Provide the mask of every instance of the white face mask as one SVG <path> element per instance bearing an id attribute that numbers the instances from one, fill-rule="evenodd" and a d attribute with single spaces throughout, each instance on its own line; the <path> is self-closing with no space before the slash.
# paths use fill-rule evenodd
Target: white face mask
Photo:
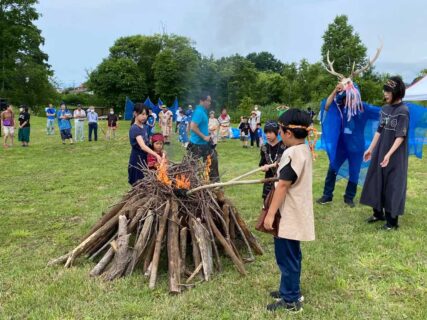
<path id="1" fill-rule="evenodd" d="M 110 114 L 114 114 L 114 111 L 110 111 Z"/>

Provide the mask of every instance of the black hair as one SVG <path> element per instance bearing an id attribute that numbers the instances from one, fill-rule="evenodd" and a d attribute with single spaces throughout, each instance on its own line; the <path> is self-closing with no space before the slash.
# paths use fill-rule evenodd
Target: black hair
<path id="1" fill-rule="evenodd" d="M 227 108 L 226 107 L 222 107 L 221 109 L 221 113 L 225 110 L 226 112 Z"/>
<path id="2" fill-rule="evenodd" d="M 267 121 L 264 127 L 264 133 L 270 133 L 268 132 L 274 133 L 277 137 L 278 135 L 279 126 L 278 123 L 275 121 L 270 120 L 268 121 Z"/>
<path id="3" fill-rule="evenodd" d="M 148 117 L 149 113 L 149 108 L 143 103 L 136 103 L 134 106 L 133 112 L 134 114 L 131 121 L 131 125 L 133 125 L 135 122 L 135 114 L 139 115 L 142 114 L 145 110 L 145 112 Z"/>
<path id="4" fill-rule="evenodd" d="M 200 95 L 200 101 L 206 101 L 210 95 L 208 92 L 202 92 Z"/>
<path id="5" fill-rule="evenodd" d="M 306 127 L 308 128 L 310 126 L 311 122 L 310 116 L 305 112 L 298 109 L 294 108 L 290 109 L 279 117 L 279 124 L 282 128 L 283 131 L 289 130 L 293 133 L 296 139 L 305 139 L 308 135 L 308 131 L 303 128 L 289 128 L 288 125 L 294 125 Z"/>
<path id="6" fill-rule="evenodd" d="M 385 84 L 384 83 L 383 90 L 386 92 L 391 92 L 392 94 L 392 102 L 403 99 L 405 95 L 406 86 L 405 85 L 401 77 L 399 76 L 394 76 L 389 78 Z"/>

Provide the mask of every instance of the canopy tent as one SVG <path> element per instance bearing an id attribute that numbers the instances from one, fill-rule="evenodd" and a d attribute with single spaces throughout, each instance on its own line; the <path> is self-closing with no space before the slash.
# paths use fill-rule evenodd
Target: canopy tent
<path id="1" fill-rule="evenodd" d="M 153 104 L 149 97 L 147 97 L 144 103 L 148 108 L 154 110 L 156 106 Z"/>
<path id="2" fill-rule="evenodd" d="M 427 101 L 427 75 L 422 78 L 407 88 L 405 96 L 403 100 L 406 101 Z"/>

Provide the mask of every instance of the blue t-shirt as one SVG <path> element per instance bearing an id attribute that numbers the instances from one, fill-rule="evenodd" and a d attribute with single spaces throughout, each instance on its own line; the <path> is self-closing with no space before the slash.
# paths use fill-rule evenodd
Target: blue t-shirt
<path id="1" fill-rule="evenodd" d="M 149 143 L 149 140 L 147 128 L 147 125 L 142 125 L 144 126 L 140 127 L 136 124 L 133 124 L 130 129 L 129 132 L 129 138 L 132 149 L 134 149 L 137 151 L 146 153 L 141 148 L 138 143 L 136 139 L 139 135 L 143 138 L 144 142 L 148 147 Z"/>
<path id="2" fill-rule="evenodd" d="M 54 115 L 52 116 L 47 116 L 47 119 L 52 120 L 54 120 L 55 119 L 56 109 L 52 107 L 52 108 L 47 107 L 45 110 L 47 115 L 47 113 L 52 114 Z"/>
<path id="3" fill-rule="evenodd" d="M 58 124 L 58 126 L 60 130 L 71 129 L 71 124 L 69 119 L 61 119 L 60 117 L 64 115 L 68 115 L 71 119 L 71 113 L 68 109 L 64 110 L 65 111 L 60 110 L 57 112 Z"/>
<path id="4" fill-rule="evenodd" d="M 209 120 L 207 111 L 203 106 L 199 105 L 197 105 L 192 115 L 191 122 L 194 122 L 198 127 L 202 134 L 206 135 L 204 136 L 209 136 L 208 123 Z M 190 141 L 191 143 L 199 145 L 208 144 L 208 142 L 207 142 L 200 137 L 194 132 L 190 129 Z"/>

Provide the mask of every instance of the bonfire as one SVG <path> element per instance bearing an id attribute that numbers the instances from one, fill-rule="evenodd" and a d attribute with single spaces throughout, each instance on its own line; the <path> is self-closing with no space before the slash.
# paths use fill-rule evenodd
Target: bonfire
<path id="1" fill-rule="evenodd" d="M 261 246 L 242 218 L 238 210 L 219 187 L 238 184 L 260 183 L 264 180 L 241 181 L 241 178 L 259 170 L 257 169 L 225 183 L 209 184 L 210 159 L 204 163 L 185 156 L 181 163 L 168 165 L 165 161 L 155 170 L 142 169 L 145 175 L 120 201 L 109 209 L 82 239 L 81 243 L 67 254 L 50 261 L 49 265 L 64 264 L 66 268 L 71 267 L 79 256 L 84 255 L 91 260 L 97 262 L 90 272 L 90 276 L 99 276 L 106 280 L 110 280 L 130 275 L 135 272 L 144 274 L 148 279 L 149 288 L 155 288 L 159 271 L 163 270 L 160 263 L 162 255 L 167 262 L 170 293 L 180 293 L 183 288 L 190 287 L 201 281 L 209 281 L 215 273 L 222 270 L 221 256 L 225 255 L 230 258 L 239 273 L 246 274 L 245 263 L 254 261 L 254 256 L 264 253 Z"/>

